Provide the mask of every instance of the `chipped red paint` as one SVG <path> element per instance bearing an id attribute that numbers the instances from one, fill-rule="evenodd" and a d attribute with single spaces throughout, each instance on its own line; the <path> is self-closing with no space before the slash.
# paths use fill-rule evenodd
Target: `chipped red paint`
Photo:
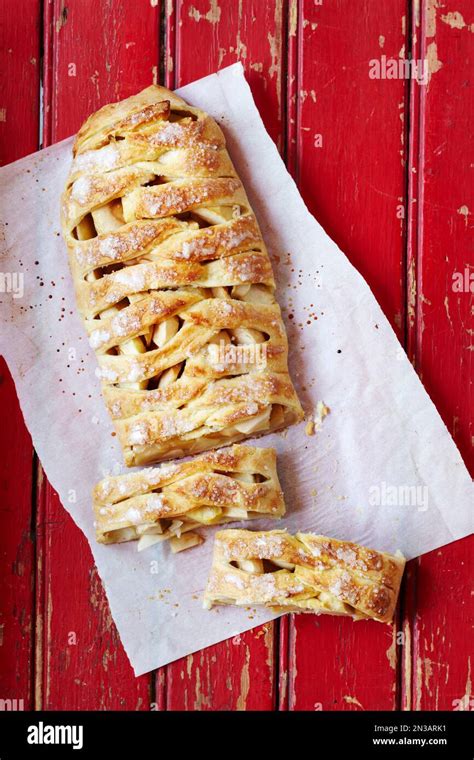
<path id="1" fill-rule="evenodd" d="M 468 75 L 474 65 L 474 40 L 468 25 L 474 22 L 473 7 L 469 0 L 459 0 L 451 11 L 432 1 L 421 5 L 420 14 L 413 14 L 412 25 L 414 56 L 429 61 L 430 79 L 428 86 L 416 89 L 411 101 L 412 147 L 410 158 L 410 225 L 408 245 L 408 264 L 410 307 L 408 324 L 410 357 L 459 448 L 468 468 L 474 475 L 473 434 L 474 415 L 473 370 L 474 365 L 473 294 L 453 287 L 458 275 L 473 274 L 474 216 L 473 163 L 470 137 L 474 108 L 474 94 Z M 423 556 L 409 565 L 404 623 L 407 640 L 403 678 L 403 700 L 406 707 L 424 710 L 473 709 L 471 641 L 472 607 L 469 585 L 472 574 L 474 541 L 471 537 Z"/>
<path id="2" fill-rule="evenodd" d="M 266 126 L 284 156 L 311 210 L 367 279 L 399 337 L 407 341 L 408 351 L 468 464 L 472 467 L 472 403 L 470 373 L 473 352 L 469 294 L 452 291 L 452 275 L 472 261 L 473 204 L 469 128 L 474 116 L 474 98 L 467 73 L 474 54 L 474 37 L 467 27 L 474 22 L 469 0 L 459 0 L 451 14 L 432 0 L 407 3 L 403 0 L 336 0 L 318 5 L 311 0 L 86 0 L 31 0 L 18 25 L 14 0 L 5 0 L 2 9 L 8 39 L 0 47 L 6 84 L 0 104 L 1 163 L 8 162 L 36 149 L 39 137 L 39 34 L 43 28 L 44 145 L 71 135 L 87 115 L 102 104 L 126 96 L 159 79 L 173 88 L 241 59 Z M 398 623 L 392 627 L 333 618 L 291 617 L 255 629 L 169 665 L 152 675 L 135 679 L 118 637 L 86 542 L 33 462 L 31 444 L 21 419 L 11 378 L 6 370 L 0 392 L 6 414 L 0 435 L 2 512 L 0 567 L 7 583 L 0 610 L 0 696 L 51 709 L 294 709 L 468 709 L 472 678 L 468 645 L 470 630 L 467 585 L 472 563 L 472 540 L 460 541 L 409 564 Z M 369 79 L 369 61 L 384 55 L 398 59 L 410 45 L 414 58 L 428 56 L 433 74 L 427 87 L 409 81 Z M 33 520 L 30 499 L 35 493 Z"/>

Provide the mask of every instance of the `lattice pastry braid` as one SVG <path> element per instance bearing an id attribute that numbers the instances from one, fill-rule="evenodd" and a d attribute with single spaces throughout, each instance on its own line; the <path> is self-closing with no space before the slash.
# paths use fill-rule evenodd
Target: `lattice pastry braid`
<path id="1" fill-rule="evenodd" d="M 222 132 L 212 118 L 162 87 L 152 86 L 135 96 L 103 108 L 86 120 L 75 141 L 73 165 L 63 197 L 62 224 L 80 311 L 99 363 L 105 401 L 114 421 L 127 466 L 187 455 L 279 429 L 301 420 L 304 415 L 288 374 L 286 333 L 274 294 L 275 285 L 269 256 L 243 187 L 228 156 Z"/>
<path id="2" fill-rule="evenodd" d="M 285 505 L 277 474 L 275 450 L 238 445 L 229 448 L 207 453 L 188 461 L 175 464 L 164 464 L 159 467 L 105 479 L 95 487 L 93 496 L 98 542 L 113 543 L 139 539 L 138 546 L 140 550 L 169 538 L 172 551 L 177 552 L 202 542 L 202 536 L 191 531 L 198 527 L 262 517 L 282 517 L 285 512 Z"/>
<path id="3" fill-rule="evenodd" d="M 215 534 L 213 563 L 204 599 L 204 607 L 211 608 L 213 604 L 263 605 L 277 612 L 300 612 L 351 616 L 355 619 L 369 618 L 382 622 L 390 622 L 393 616 L 405 563 L 404 558 L 366 548 L 356 544 L 312 534 L 298 533 L 294 537 L 283 531 L 256 532 L 244 530 L 223 530 Z"/>

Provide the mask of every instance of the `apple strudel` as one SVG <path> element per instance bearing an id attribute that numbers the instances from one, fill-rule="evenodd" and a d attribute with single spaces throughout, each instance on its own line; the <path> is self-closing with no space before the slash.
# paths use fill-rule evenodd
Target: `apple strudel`
<path id="1" fill-rule="evenodd" d="M 203 454 L 189 461 L 178 463 L 166 463 L 158 467 L 114 477 L 105 478 L 95 487 L 93 495 L 97 540 L 103 543 L 114 543 L 139 539 L 138 549 L 142 550 L 158 542 L 169 539 L 172 551 L 177 552 L 202 542 L 202 537 L 192 531 L 200 527 L 261 517 L 281 518 L 285 512 L 285 505 L 277 474 L 275 450 L 238 445 Z"/>
<path id="2" fill-rule="evenodd" d="M 352 543 L 307 533 L 298 533 L 292 536 L 281 530 L 265 532 L 230 529 L 216 532 L 212 567 L 204 599 L 204 606 L 209 609 L 216 604 L 263 605 L 278 613 L 297 612 L 351 616 L 355 619 L 368 618 L 387 623 L 392 620 L 405 564 L 404 558 L 377 551 Z"/>
<path id="3" fill-rule="evenodd" d="M 151 86 L 137 95 L 100 109 L 83 124 L 74 143 L 74 160 L 62 201 L 62 225 L 78 302 L 91 344 L 97 355 L 104 399 L 115 425 L 127 466 L 189 455 L 283 428 L 304 418 L 302 410 L 288 373 L 286 333 L 275 294 L 275 284 L 270 259 L 253 211 L 228 154 L 223 133 L 212 118 L 163 87 Z"/>

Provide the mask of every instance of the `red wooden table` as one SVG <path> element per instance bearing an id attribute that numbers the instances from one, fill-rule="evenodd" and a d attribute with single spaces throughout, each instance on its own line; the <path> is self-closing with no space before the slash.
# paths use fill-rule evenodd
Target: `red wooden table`
<path id="1" fill-rule="evenodd" d="M 266 126 L 286 160 L 310 209 L 367 279 L 452 434 L 468 466 L 473 466 L 472 362 L 474 345 L 470 289 L 453 290 L 453 274 L 462 273 L 467 281 L 473 266 L 473 145 L 470 127 L 474 120 L 474 6 L 466 0 L 182 0 L 2 0 L 1 19 L 0 163 L 4 164 L 72 134 L 88 114 L 105 103 L 125 97 L 155 81 L 174 88 L 241 59 Z M 23 700 L 24 709 L 283 709 L 471 709 L 469 573 L 472 568 L 472 539 L 462 540 L 409 563 L 398 618 L 392 626 L 360 625 L 336 618 L 286 617 L 178 661 L 150 675 L 135 679 L 117 634 L 88 545 L 43 475 L 24 425 L 9 371 L 3 364 L 1 385 L 0 534 L 0 698 Z M 410 78 L 370 78 L 370 60 L 427 59 L 430 82 L 421 86 Z"/>

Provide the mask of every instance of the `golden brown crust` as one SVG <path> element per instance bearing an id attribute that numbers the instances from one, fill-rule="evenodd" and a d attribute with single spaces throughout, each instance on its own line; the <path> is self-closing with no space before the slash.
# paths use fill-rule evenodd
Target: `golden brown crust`
<path id="1" fill-rule="evenodd" d="M 186 462 L 165 465 L 120 476 L 108 477 L 96 485 L 93 494 L 97 540 L 103 543 L 113 543 L 154 536 L 154 542 L 179 536 L 194 528 L 233 521 L 250 519 L 263 516 L 278 518 L 285 514 L 285 505 L 277 474 L 275 450 L 235 445 L 213 452 L 209 452 Z"/>
<path id="2" fill-rule="evenodd" d="M 382 622 L 391 622 L 394 613 L 405 563 L 402 557 L 380 552 L 352 543 L 312 534 L 298 533 L 293 537 L 284 531 L 255 532 L 244 530 L 223 530 L 215 535 L 213 563 L 205 595 L 205 606 L 209 608 L 214 604 L 264 605 L 278 612 L 305 612 L 351 616 L 355 619 L 369 618 Z"/>
<path id="3" fill-rule="evenodd" d="M 302 419 L 302 409 L 289 378 L 287 364 L 288 346 L 280 310 L 274 296 L 275 285 L 269 255 L 244 189 L 228 155 L 223 134 L 213 119 L 164 88 L 153 86 L 126 100 L 106 106 L 89 118 L 78 133 L 74 147 L 74 160 L 62 202 L 62 226 L 80 310 L 92 345 L 97 354 L 104 397 L 114 419 L 127 466 L 178 457 L 281 429 Z M 237 402 L 227 393 L 226 409 L 221 400 L 235 381 L 249 392 Z"/>

